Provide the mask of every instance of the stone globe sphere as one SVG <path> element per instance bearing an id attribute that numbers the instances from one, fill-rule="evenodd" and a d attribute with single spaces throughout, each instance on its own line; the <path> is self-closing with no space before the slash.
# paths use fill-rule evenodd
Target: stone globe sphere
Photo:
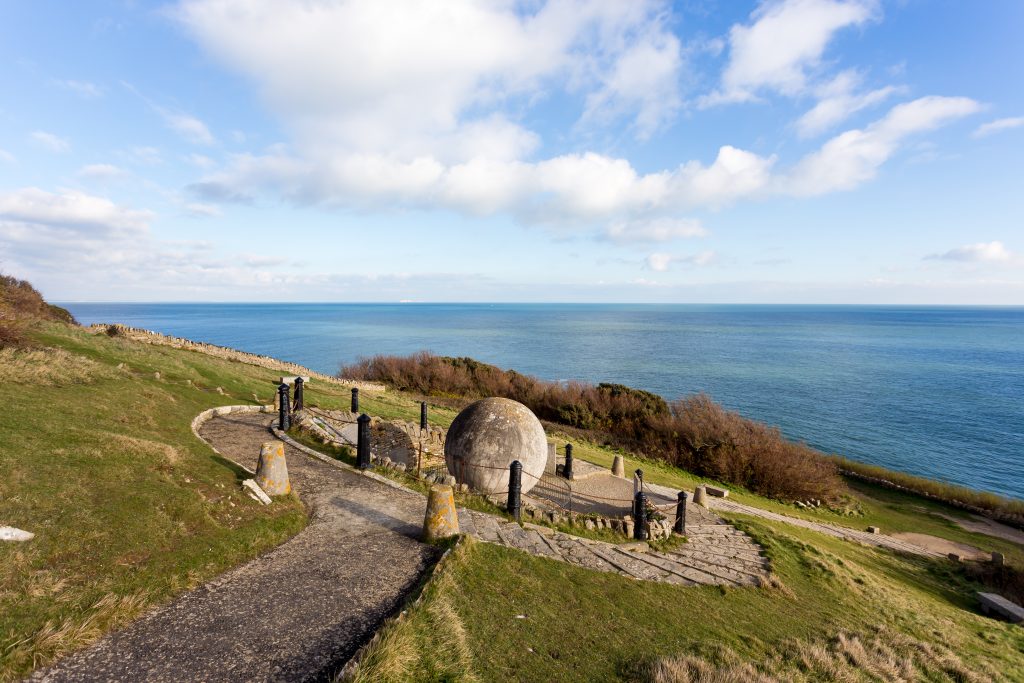
<path id="1" fill-rule="evenodd" d="M 544 471 L 547 458 L 547 442 L 543 428 L 537 417 L 524 405 L 511 399 L 492 397 L 474 402 L 459 413 L 448 429 L 444 447 L 445 460 L 449 472 L 474 490 L 488 494 L 499 494 L 507 491 L 510 473 L 509 466 L 516 459 L 523 465 L 522 492 L 527 492 L 536 484 Z"/>

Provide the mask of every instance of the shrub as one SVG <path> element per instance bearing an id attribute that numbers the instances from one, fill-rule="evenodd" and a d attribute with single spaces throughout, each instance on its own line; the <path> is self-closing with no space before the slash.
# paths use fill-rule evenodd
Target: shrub
<path id="1" fill-rule="evenodd" d="M 34 322 L 40 320 L 50 320 L 74 324 L 75 320 L 67 310 L 46 302 L 41 295 L 29 282 L 5 275 L 0 274 L 0 348 L 22 346 L 27 343 L 27 329 Z"/>
<path id="2" fill-rule="evenodd" d="M 407 357 L 376 356 L 342 368 L 340 375 L 345 378 L 383 382 L 398 389 L 426 395 L 472 399 L 488 396 L 504 396 L 528 405 L 541 419 L 591 433 L 598 432 L 614 445 L 638 450 L 698 474 L 740 485 L 767 496 L 785 499 L 831 498 L 844 487 L 832 462 L 806 445 L 788 442 L 777 429 L 747 419 L 716 404 L 707 395 L 699 395 L 668 404 L 661 396 L 619 384 L 604 383 L 595 385 L 577 382 L 545 382 L 511 370 L 507 371 L 467 358 L 445 358 L 422 351 Z"/>

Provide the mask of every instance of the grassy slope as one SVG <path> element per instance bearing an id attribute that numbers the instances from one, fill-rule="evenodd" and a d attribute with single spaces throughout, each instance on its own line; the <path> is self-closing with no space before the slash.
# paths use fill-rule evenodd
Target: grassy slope
<path id="1" fill-rule="evenodd" d="M 487 544 L 474 543 L 460 549 L 443 580 L 429 588 L 422 603 L 394 626 L 368 659 L 359 680 L 599 681 L 644 678 L 645 667 L 658 658 L 686 653 L 713 663 L 731 659 L 757 666 L 804 645 L 823 645 L 843 631 L 869 635 L 883 627 L 883 641 L 910 638 L 912 650 L 938 653 L 945 662 L 928 680 L 1024 680 L 1024 629 L 975 615 L 968 587 L 953 564 L 893 555 L 782 525 L 749 519 L 741 522 L 765 546 L 781 585 L 763 589 L 684 588 L 634 581 L 611 574 L 596 573 Z M 437 652 L 454 642 L 468 649 L 469 655 L 438 662 Z M 799 661 L 780 664 L 772 673 L 799 674 Z"/>
<path id="2" fill-rule="evenodd" d="M 214 359 L 200 354 L 91 335 L 52 323 L 38 331 L 36 340 L 61 352 L 4 353 L 0 358 L 0 374 L 6 393 L 0 447 L 0 522 L 36 533 L 31 543 L 0 543 L 0 681 L 16 677 L 90 641 L 154 605 L 276 545 L 305 526 L 305 514 L 296 498 L 288 498 L 269 507 L 257 505 L 239 491 L 240 472 L 193 436 L 188 425 L 197 413 L 215 405 L 251 403 L 253 391 L 270 400 L 274 371 Z M 336 388 L 331 400 L 339 400 L 344 388 Z M 311 385 L 311 399 L 322 395 Z"/>

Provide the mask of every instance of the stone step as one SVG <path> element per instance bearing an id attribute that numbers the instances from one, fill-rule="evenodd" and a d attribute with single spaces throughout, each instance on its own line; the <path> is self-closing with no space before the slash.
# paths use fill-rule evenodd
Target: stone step
<path id="1" fill-rule="evenodd" d="M 766 558 L 760 558 L 760 561 L 755 561 L 720 555 L 704 551 L 694 550 L 683 552 L 674 550 L 667 553 L 680 558 L 684 561 L 693 561 L 704 562 L 730 568 L 734 568 L 739 571 L 756 575 L 766 574 L 770 565 Z"/>
<path id="2" fill-rule="evenodd" d="M 636 554 L 637 558 L 660 569 L 696 583 L 720 585 L 737 584 L 737 581 L 706 570 L 697 568 L 663 556 L 658 552 Z"/>
<path id="3" fill-rule="evenodd" d="M 498 533 L 499 524 L 497 518 L 490 515 L 478 516 L 475 521 L 477 530 L 478 530 L 480 539 L 488 542 L 499 543 L 503 542 Z"/>
<path id="4" fill-rule="evenodd" d="M 560 553 L 567 562 L 588 568 L 603 571 L 619 572 L 618 568 L 603 559 L 594 553 L 581 542 L 573 537 L 560 533 L 553 541 L 559 546 Z"/>
<path id="5" fill-rule="evenodd" d="M 760 563 L 767 560 L 761 553 L 759 548 L 753 545 L 749 548 L 735 547 L 697 543 L 692 542 L 676 548 L 671 552 L 678 552 L 684 554 L 692 552 L 708 553 L 719 557 L 739 560 L 754 563 Z"/>
<path id="6" fill-rule="evenodd" d="M 739 571 L 735 568 L 724 566 L 718 563 L 706 561 L 698 558 L 682 558 L 678 556 L 659 553 L 653 555 L 720 578 L 736 584 L 744 585 L 755 577 L 759 578 L 760 574 L 752 574 L 747 572 Z"/>
<path id="7" fill-rule="evenodd" d="M 460 529 L 461 533 L 478 537 L 480 536 L 479 532 L 476 527 L 475 521 L 473 512 L 463 508 L 464 509 L 458 509 L 458 514 Z"/>
<path id="8" fill-rule="evenodd" d="M 633 556 L 636 554 L 611 545 L 603 544 L 599 546 L 595 545 L 590 547 L 594 552 L 599 553 L 609 562 L 620 567 L 623 573 L 636 579 L 654 581 L 663 580 L 664 572 L 659 571 Z"/>

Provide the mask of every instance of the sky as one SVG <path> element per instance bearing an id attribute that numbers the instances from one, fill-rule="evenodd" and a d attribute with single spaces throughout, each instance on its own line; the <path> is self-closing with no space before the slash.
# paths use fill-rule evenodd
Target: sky
<path id="1" fill-rule="evenodd" d="M 1018 0 L 682 0 L 491 0 L 182 0 L 178 2 L 3 0 L 0 4 L 0 271 L 31 280 L 52 301 L 406 301 L 723 303 L 1024 304 L 1024 4 Z"/>

